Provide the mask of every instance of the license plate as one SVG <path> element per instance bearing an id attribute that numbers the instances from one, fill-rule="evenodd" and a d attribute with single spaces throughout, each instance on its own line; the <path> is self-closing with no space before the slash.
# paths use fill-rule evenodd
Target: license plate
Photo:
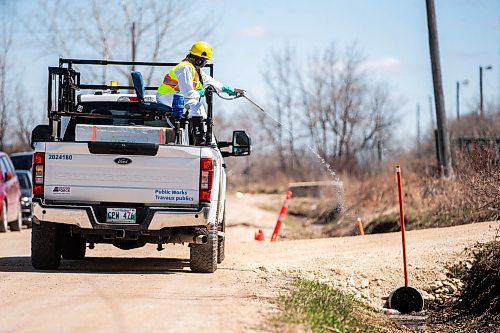
<path id="1" fill-rule="evenodd" d="M 136 221 L 136 209 L 128 208 L 107 208 L 106 222 L 111 223 L 135 223 Z"/>

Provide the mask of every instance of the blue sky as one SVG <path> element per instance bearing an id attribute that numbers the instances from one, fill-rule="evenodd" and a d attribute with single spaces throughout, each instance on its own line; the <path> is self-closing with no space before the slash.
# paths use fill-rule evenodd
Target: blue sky
<path id="1" fill-rule="evenodd" d="M 367 67 L 371 68 L 375 77 L 385 80 L 398 99 L 402 102 L 399 114 L 401 118 L 401 129 L 397 132 L 415 134 L 415 111 L 417 102 L 421 105 L 422 126 L 427 127 L 430 121 L 428 97 L 433 91 L 429 54 L 426 16 L 424 0 L 396 0 L 372 1 L 364 0 L 342 1 L 228 1 L 221 0 L 212 2 L 225 11 L 220 25 L 222 29 L 216 39 L 216 63 L 223 62 L 218 71 L 224 80 L 249 89 L 257 98 L 262 98 L 264 88 L 260 82 L 255 90 L 252 83 L 261 80 L 259 68 L 266 65 L 266 57 L 271 49 L 280 49 L 286 42 L 295 47 L 298 57 L 304 60 L 312 53 L 333 42 L 340 46 L 356 42 L 366 56 Z M 447 115 L 453 117 L 455 113 L 456 80 L 469 79 L 469 85 L 461 89 L 461 110 L 465 113 L 467 104 L 479 99 L 479 65 L 493 65 L 493 70 L 484 73 L 484 95 L 486 100 L 500 99 L 500 0 L 436 0 L 436 7 L 443 79 Z M 246 66 L 241 71 L 240 61 L 244 61 Z M 235 68 L 239 75 L 231 75 Z"/>
<path id="2" fill-rule="evenodd" d="M 218 22 L 211 41 L 214 46 L 216 78 L 230 85 L 246 89 L 251 96 L 265 105 L 267 91 L 261 74 L 271 50 L 280 50 L 288 43 L 297 51 L 296 55 L 299 60 L 307 61 L 308 56 L 332 43 L 342 47 L 355 42 L 365 55 L 366 65 L 376 78 L 384 80 L 400 102 L 401 127 L 397 132 L 400 137 L 415 135 L 415 111 L 417 102 L 421 104 L 422 124 L 425 130 L 430 122 L 428 99 L 433 90 L 428 47 L 425 0 L 354 0 L 348 1 L 330 0 L 292 1 L 276 0 L 272 1 L 258 0 L 246 1 L 212 0 L 207 1 L 195 0 L 193 4 L 200 13 L 211 11 Z M 463 112 L 479 97 L 478 65 L 492 65 L 494 69 L 484 73 L 484 94 L 486 102 L 495 99 L 500 102 L 500 0 L 436 0 L 436 6 L 445 102 L 448 117 L 455 117 L 455 85 L 457 80 L 469 79 L 469 85 L 461 90 L 461 108 Z M 34 59 L 34 52 L 29 52 L 29 46 L 23 45 L 23 50 L 14 50 L 17 65 L 25 77 L 45 90 L 47 65 L 56 65 L 58 57 Z M 227 114 L 234 108 L 247 108 L 243 101 L 233 105 L 223 105 Z M 23 0 L 19 2 L 22 10 L 28 10 L 33 0 Z M 184 46 L 187 50 L 194 41 L 186 41 Z M 201 18 L 199 13 L 187 19 L 195 20 Z M 16 34 L 22 37 L 23 33 L 21 28 Z M 2 2 L 13 0 L 0 0 L 0 11 Z"/>

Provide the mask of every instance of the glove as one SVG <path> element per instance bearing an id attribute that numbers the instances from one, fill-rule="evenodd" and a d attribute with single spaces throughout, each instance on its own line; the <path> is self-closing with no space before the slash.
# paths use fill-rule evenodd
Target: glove
<path id="1" fill-rule="evenodd" d="M 200 97 L 204 97 L 205 95 L 205 88 L 202 87 L 196 91 L 199 93 Z"/>
<path id="2" fill-rule="evenodd" d="M 230 96 L 237 96 L 237 94 L 234 88 L 228 87 L 230 86 L 223 85 L 222 87 L 222 91 L 226 93 Z"/>

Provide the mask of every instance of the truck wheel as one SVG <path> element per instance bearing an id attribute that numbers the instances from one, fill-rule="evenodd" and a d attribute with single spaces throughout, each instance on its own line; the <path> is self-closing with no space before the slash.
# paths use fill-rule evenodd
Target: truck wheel
<path id="1" fill-rule="evenodd" d="M 222 237 L 218 236 L 217 264 L 218 263 L 219 264 L 223 262 L 225 258 L 225 237 Z M 225 209 L 224 212 L 223 219 L 218 228 L 218 231 L 225 232 Z"/>
<path id="2" fill-rule="evenodd" d="M 39 224 L 33 223 L 31 245 L 31 258 L 32 266 L 36 269 L 43 269 L 48 270 L 57 269 L 61 262 L 61 236 L 57 227 L 56 224 L 40 222 Z"/>
<path id="3" fill-rule="evenodd" d="M 86 252 L 86 241 L 82 237 L 76 236 L 71 236 L 67 235 L 69 236 L 63 238 L 62 243 L 62 258 L 70 260 L 79 260 L 84 259 Z"/>
<path id="4" fill-rule="evenodd" d="M 191 271 L 199 273 L 213 273 L 217 268 L 217 261 L 218 243 L 217 228 L 213 228 L 213 230 L 206 230 L 204 233 L 208 235 L 208 239 L 207 243 L 197 245 L 193 244 L 190 248 L 190 265 Z"/>
<path id="5" fill-rule="evenodd" d="M 4 200 L 3 204 L 2 217 L 0 220 L 0 232 L 6 232 L 7 230 L 8 225 L 6 208 L 7 206 L 6 202 Z"/>
<path id="6" fill-rule="evenodd" d="M 22 227 L 22 214 L 20 210 L 19 210 L 17 219 L 15 221 L 11 222 L 9 222 L 9 226 L 11 231 L 21 231 Z"/>

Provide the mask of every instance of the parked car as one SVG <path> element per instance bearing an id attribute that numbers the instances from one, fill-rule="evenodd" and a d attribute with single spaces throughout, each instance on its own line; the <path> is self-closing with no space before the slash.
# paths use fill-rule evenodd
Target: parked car
<path id="1" fill-rule="evenodd" d="M 20 203 L 21 197 L 21 193 L 18 179 L 13 165 L 9 157 L 6 153 L 0 152 L 0 163 L 2 178 L 1 176 L 0 193 L 0 213 L 1 217 L 0 222 L 0 232 L 6 232 L 9 225 L 11 231 L 20 231 L 22 227 L 22 219 Z"/>
<path id="2" fill-rule="evenodd" d="M 31 171 L 32 167 L 33 152 L 20 152 L 18 153 L 14 153 L 10 155 L 10 157 L 16 170 L 26 170 Z"/>
<path id="3" fill-rule="evenodd" d="M 25 170 L 16 170 L 16 172 L 20 186 L 21 192 L 21 201 L 22 223 L 29 228 L 33 227 L 32 226 L 32 172 Z"/>

